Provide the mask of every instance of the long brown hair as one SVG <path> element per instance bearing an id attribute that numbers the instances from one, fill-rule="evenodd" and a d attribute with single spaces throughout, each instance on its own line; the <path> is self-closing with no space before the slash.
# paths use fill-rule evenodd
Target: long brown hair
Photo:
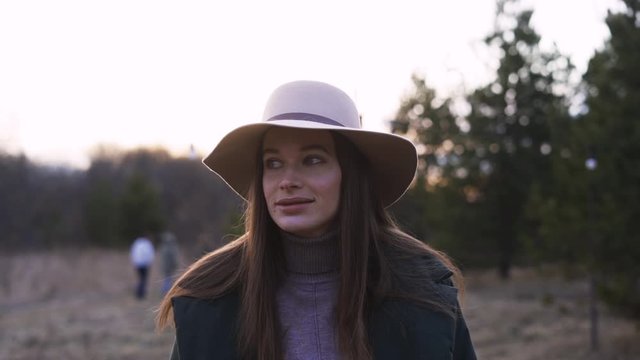
<path id="1" fill-rule="evenodd" d="M 367 317 L 373 306 L 385 297 L 393 296 L 411 299 L 440 311 L 454 315 L 451 307 L 429 290 L 416 293 L 415 282 L 426 280 L 414 274 L 427 274 L 431 268 L 423 262 L 409 262 L 405 260 L 427 257 L 447 267 L 453 272 L 456 283 L 462 283 L 460 273 L 446 256 L 400 230 L 386 211 L 378 196 L 368 161 L 349 140 L 332 131 L 342 175 L 341 194 L 337 222 L 339 227 L 341 279 L 336 308 L 336 319 L 339 350 L 348 359 L 372 359 L 367 333 Z M 258 161 L 258 174 L 250 191 L 245 217 L 245 234 L 194 263 L 176 282 L 160 304 L 156 321 L 159 329 L 171 324 L 171 297 L 182 296 L 211 299 L 220 297 L 232 291 L 239 291 L 241 300 L 238 327 L 238 348 L 243 358 L 282 359 L 281 340 L 276 312 L 275 293 L 283 273 L 283 256 L 277 227 L 269 215 L 262 191 L 262 161 Z"/>

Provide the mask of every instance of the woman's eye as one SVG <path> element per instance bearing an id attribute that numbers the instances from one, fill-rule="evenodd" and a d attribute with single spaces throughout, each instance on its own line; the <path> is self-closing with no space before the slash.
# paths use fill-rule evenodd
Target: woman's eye
<path id="1" fill-rule="evenodd" d="M 281 163 L 279 160 L 275 159 L 265 159 L 264 162 L 264 167 L 268 169 L 276 169 L 280 167 L 281 167 Z"/>
<path id="2" fill-rule="evenodd" d="M 308 156 L 304 159 L 304 163 L 308 165 L 313 165 L 317 164 L 324 163 L 324 159 L 321 157 L 313 155 L 314 156 Z"/>

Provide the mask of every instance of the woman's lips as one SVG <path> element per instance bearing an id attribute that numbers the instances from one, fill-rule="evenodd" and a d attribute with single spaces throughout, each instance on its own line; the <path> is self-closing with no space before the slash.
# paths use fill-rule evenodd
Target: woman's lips
<path id="1" fill-rule="evenodd" d="M 306 206 L 308 204 L 312 203 L 314 199 L 304 198 L 287 198 L 276 201 L 275 205 L 279 208 L 285 213 L 296 213 L 302 211 Z"/>

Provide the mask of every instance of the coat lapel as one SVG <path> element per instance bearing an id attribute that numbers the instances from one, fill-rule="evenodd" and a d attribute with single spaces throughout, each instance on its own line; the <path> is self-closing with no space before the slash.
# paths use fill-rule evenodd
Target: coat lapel
<path id="1" fill-rule="evenodd" d="M 455 319 L 449 315 L 422 307 L 406 301 L 386 301 L 372 314 L 369 327 L 370 343 L 373 350 L 375 359 L 451 359 L 454 347 Z"/>

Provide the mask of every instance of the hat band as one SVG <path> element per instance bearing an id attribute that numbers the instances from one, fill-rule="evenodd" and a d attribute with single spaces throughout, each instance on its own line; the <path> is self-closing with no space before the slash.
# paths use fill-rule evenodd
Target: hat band
<path id="1" fill-rule="evenodd" d="M 329 118 L 314 114 L 297 112 L 295 113 L 285 113 L 273 116 L 265 121 L 284 120 L 299 120 L 310 121 L 324 124 L 329 125 L 333 125 L 337 126 L 344 127 L 344 125 L 336 121 Z"/>

